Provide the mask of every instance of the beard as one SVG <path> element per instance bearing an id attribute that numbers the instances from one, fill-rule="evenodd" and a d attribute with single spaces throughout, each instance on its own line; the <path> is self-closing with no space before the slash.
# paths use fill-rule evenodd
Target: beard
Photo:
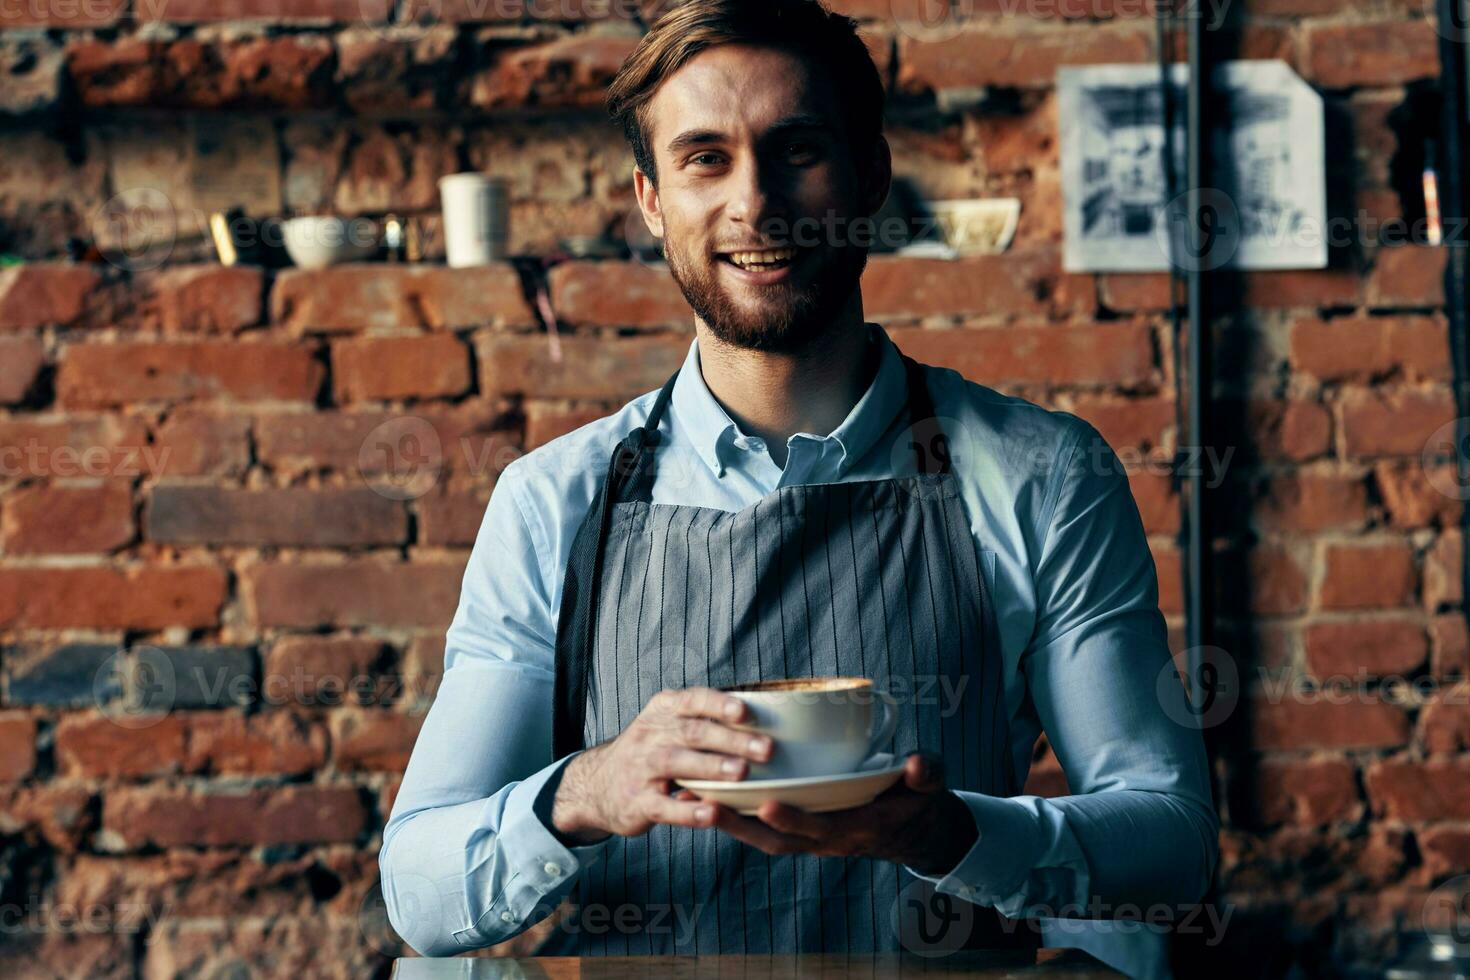
<path id="1" fill-rule="evenodd" d="M 848 244 L 834 248 L 802 250 L 795 261 L 797 265 L 818 264 L 804 283 L 796 268 L 785 282 L 751 288 L 760 298 L 755 304 L 740 303 L 721 282 L 716 262 L 707 251 L 694 254 L 677 246 L 672 235 L 665 238 L 665 256 L 673 276 L 694 311 L 721 342 L 739 348 L 770 353 L 792 354 L 801 352 L 830 328 L 859 285 L 869 250 Z"/>

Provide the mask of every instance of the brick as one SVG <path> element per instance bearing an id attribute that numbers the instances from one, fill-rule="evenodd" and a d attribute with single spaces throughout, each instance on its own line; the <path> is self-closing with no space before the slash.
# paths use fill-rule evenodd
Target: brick
<path id="1" fill-rule="evenodd" d="M 1413 601 L 1416 581 L 1413 552 L 1405 540 L 1375 543 L 1344 545 L 1330 544 L 1325 547 L 1322 574 L 1317 597 L 1318 607 L 1324 609 L 1356 609 L 1389 608 L 1408 605 Z"/>
<path id="2" fill-rule="evenodd" d="M 1374 824 L 1369 827 L 1366 841 L 1354 863 L 1355 870 L 1362 874 L 1369 883 L 1386 885 L 1398 880 L 1409 863 L 1410 835 L 1402 828 Z"/>
<path id="3" fill-rule="evenodd" d="M 1129 473 L 1130 488 L 1141 517 L 1146 534 L 1178 534 L 1181 522 L 1180 501 L 1172 486 L 1172 480 L 1168 475 L 1144 472 Z"/>
<path id="4" fill-rule="evenodd" d="M 14 712 L 0 713 L 0 782 L 13 782 L 21 780 L 30 775 L 34 768 L 36 759 L 36 723 L 33 717 Z"/>
<path id="5" fill-rule="evenodd" d="M 205 265 L 172 267 L 141 277 L 134 285 L 139 295 L 127 323 L 137 329 L 170 333 L 230 333 L 260 323 L 263 315 L 264 279 L 261 269 L 244 266 Z"/>
<path id="6" fill-rule="evenodd" d="M 127 851 L 147 847 L 258 845 L 353 841 L 366 828 L 368 816 L 359 793 L 353 788 L 292 785 L 255 789 L 228 790 L 221 787 L 193 790 L 152 786 L 114 788 L 105 798 L 102 813 L 102 832 L 113 850 Z"/>
<path id="7" fill-rule="evenodd" d="M 83 706 L 112 700 L 122 694 L 121 680 L 113 667 L 117 662 L 118 646 L 105 644 L 65 644 L 28 650 L 14 647 L 4 653 L 6 703 L 12 705 L 65 706 Z"/>
<path id="8" fill-rule="evenodd" d="M 1453 463 L 1426 467 L 1420 460 L 1409 463 L 1382 461 L 1374 466 L 1374 482 L 1391 526 L 1395 528 L 1412 529 L 1435 526 L 1444 527 L 1457 525 L 1463 508 L 1463 499 L 1445 493 L 1445 488 L 1459 488 L 1460 482 Z"/>
<path id="9" fill-rule="evenodd" d="M 104 27 L 116 24 L 123 12 L 128 0 L 35 0 L 16 0 L 0 8 L 0 27 L 5 29 L 40 26 L 73 29 Z"/>
<path id="10" fill-rule="evenodd" d="M 108 553 L 127 545 L 134 539 L 136 532 L 130 488 L 125 481 L 107 481 L 81 485 L 50 486 L 36 485 L 15 489 L 5 499 L 0 524 L 6 553 L 13 554 Z"/>
<path id="11" fill-rule="evenodd" d="M 666 268 L 616 262 L 569 262 L 554 267 L 547 278 L 558 320 L 570 325 L 690 328 L 695 317 L 680 288 Z"/>
<path id="12" fill-rule="evenodd" d="M 477 338 L 477 355 L 480 368 L 480 391 L 487 398 L 524 392 L 529 397 L 557 398 L 626 399 L 660 387 L 685 360 L 691 338 L 685 335 L 660 335 L 615 338 L 565 337 L 561 339 L 562 361 L 553 361 L 547 338 L 539 336 L 483 335 Z"/>
<path id="13" fill-rule="evenodd" d="M 86 787 L 51 783 L 44 785 L 23 785 L 0 789 L 0 833 L 11 835 L 33 830 L 51 847 L 64 854 L 76 854 L 95 825 L 94 796 Z"/>
<path id="14" fill-rule="evenodd" d="M 324 411 L 263 414 L 257 417 L 254 429 L 257 458 L 278 473 L 302 474 L 328 470 L 372 478 L 387 473 L 401 475 L 414 464 L 469 475 L 479 480 L 493 481 L 500 471 L 519 455 L 517 433 L 504 427 L 511 424 L 492 401 L 483 398 L 454 407 L 421 406 L 411 415 L 397 413 Z M 402 445 L 406 436 L 417 441 L 413 446 Z"/>
<path id="15" fill-rule="evenodd" d="M 357 338 L 333 343 L 331 349 L 334 399 L 339 405 L 366 400 L 387 400 L 450 397 L 464 393 L 471 385 L 469 350 L 461 340 L 448 334 L 421 336 Z"/>
<path id="16" fill-rule="evenodd" d="M 89 416 L 84 413 L 65 416 L 15 416 L 0 420 L 0 478 L 59 479 L 136 476 L 156 470 L 157 454 L 150 454 L 147 429 L 140 420 L 122 416 Z"/>
<path id="17" fill-rule="evenodd" d="M 1424 706 L 1419 719 L 1419 738 L 1428 752 L 1453 754 L 1470 749 L 1470 682 L 1462 682 L 1436 692 Z"/>
<path id="18" fill-rule="evenodd" d="M 1388 819 L 1410 821 L 1449 819 L 1470 819 L 1470 757 L 1451 760 L 1430 760 L 1420 761 L 1405 759 L 1382 760 L 1371 765 L 1366 772 L 1366 788 L 1375 814 Z"/>
<path id="19" fill-rule="evenodd" d="M 601 106 L 607 87 L 637 43 L 636 36 L 575 34 L 545 43 L 494 51 L 498 38 L 492 34 L 485 37 L 489 67 L 472 78 L 468 102 L 474 108 L 489 109 L 528 107 L 555 108 Z"/>
<path id="20" fill-rule="evenodd" d="M 1362 809 L 1353 766 L 1343 759 L 1288 759 L 1264 759 L 1254 773 L 1254 784 L 1251 788 L 1256 820 L 1265 827 L 1286 824 L 1307 827 L 1323 826 L 1330 823 L 1357 819 Z"/>
<path id="21" fill-rule="evenodd" d="M 380 640 L 351 637 L 289 636 L 275 641 L 266 657 L 262 689 L 264 698 L 272 704 L 311 706 L 329 706 L 341 704 L 356 696 L 352 693 L 362 687 L 377 687 L 376 676 L 388 655 L 389 647 Z"/>
<path id="22" fill-rule="evenodd" d="M 183 401 L 218 398 L 240 401 L 314 401 L 324 376 L 322 366 L 307 348 L 271 342 L 238 343 L 205 341 L 196 343 L 150 342 L 70 345 L 63 349 L 57 384 L 60 400 L 69 407 L 101 407 L 148 401 Z"/>
<path id="23" fill-rule="evenodd" d="M 25 401 L 40 375 L 45 356 L 44 347 L 40 339 L 35 337 L 0 337 L 0 404 L 17 404 Z"/>
<path id="24" fill-rule="evenodd" d="M 976 26 L 972 25 L 951 37 L 929 40 L 921 36 L 902 36 L 898 48 L 898 86 L 909 92 L 951 89 L 968 89 L 980 86 L 1015 87 L 1051 87 L 1060 66 L 1105 63 L 1143 63 L 1151 58 L 1151 33 L 1136 26 L 1099 24 L 1033 29 L 1017 26 L 1016 22 L 1002 18 Z"/>
<path id="25" fill-rule="evenodd" d="M 1121 453 L 1127 450 L 1142 451 L 1164 446 L 1167 437 L 1176 426 L 1176 408 L 1172 399 L 1156 397 L 1121 398 L 1111 395 L 1078 397 L 1070 403 L 1069 410 L 1094 425 L 1110 446 Z"/>
<path id="26" fill-rule="evenodd" d="M 27 629 L 69 628 L 157 630 L 172 626 L 201 627 L 217 625 L 226 590 L 226 575 L 221 568 L 205 565 L 179 565 L 171 566 L 89 567 L 0 567 L 0 627 Z"/>
<path id="27" fill-rule="evenodd" d="M 1253 748 L 1260 751 L 1328 750 L 1391 748 L 1406 744 L 1409 737 L 1409 718 L 1402 709 L 1369 692 L 1318 692 L 1314 695 L 1297 697 L 1290 693 L 1280 701 L 1260 696 L 1252 700 L 1250 710 Z M 1343 703 L 1335 703 L 1327 698 L 1345 699 Z"/>
<path id="28" fill-rule="evenodd" d="M 1443 531 L 1425 553 L 1423 568 L 1423 603 L 1426 609 L 1432 612 L 1444 606 L 1460 604 L 1463 600 L 1462 534 L 1457 529 Z"/>
<path id="29" fill-rule="evenodd" d="M 929 316 L 959 316 L 1044 315 L 1054 310 L 1062 312 L 1090 312 L 1092 298 L 1075 294 L 1059 297 L 1056 290 L 1061 275 L 1060 254 L 1049 248 L 948 260 L 875 255 L 869 262 L 862 281 L 865 317 L 878 321 Z"/>
<path id="30" fill-rule="evenodd" d="M 172 544 L 189 544 L 304 547 L 365 547 L 405 543 L 408 533 L 407 516 L 403 505 L 364 488 L 346 490 L 278 489 L 250 490 L 211 486 L 159 485 L 152 489 L 145 511 L 144 532 L 149 540 Z"/>
<path id="31" fill-rule="evenodd" d="M 1305 610 L 1309 591 L 1309 579 L 1297 549 L 1276 543 L 1258 542 L 1243 552 L 1230 553 L 1220 564 L 1221 572 L 1215 580 L 1222 609 L 1236 614 L 1253 613 L 1260 615 L 1291 615 Z"/>
<path id="32" fill-rule="evenodd" d="M 244 34 L 188 37 L 172 40 L 134 36 L 113 40 L 82 40 L 67 47 L 68 71 L 80 103 L 88 108 L 161 107 L 176 109 L 299 109 L 328 107 L 332 103 L 333 46 L 328 38 L 307 34 L 269 36 Z"/>
<path id="33" fill-rule="evenodd" d="M 993 385 L 1020 383 L 1068 385 L 1105 384 L 1132 386 L 1147 382 L 1155 375 L 1154 352 L 1149 327 L 1137 323 L 1099 323 L 1083 326 L 1014 326 L 971 329 L 937 329 L 899 328 L 890 330 L 891 339 L 907 354 L 920 362 L 956 370 L 972 381 Z"/>
<path id="34" fill-rule="evenodd" d="M 363 925 L 359 925 L 355 909 L 344 907 L 337 917 L 325 917 L 313 910 L 320 901 L 308 886 L 286 914 L 274 915 L 231 913 L 192 919 L 172 914 L 149 932 L 147 959 L 149 971 L 161 975 L 192 974 L 211 976 L 237 968 L 252 976 L 275 973 L 296 976 L 312 974 L 314 964 L 329 952 L 343 974 L 368 975 L 387 949 L 393 954 L 408 950 L 388 928 L 376 899 L 361 895 Z M 322 875 L 307 865 L 295 877 L 320 886 Z M 534 952 L 522 933 L 515 942 L 525 956 Z M 546 931 L 544 921 L 527 933 Z"/>
<path id="35" fill-rule="evenodd" d="M 0 270 L 0 330 L 32 330 L 47 326 L 70 326 L 81 320 L 88 309 L 87 304 L 100 284 L 100 277 L 93 267 L 43 263 L 22 265 Z"/>
<path id="36" fill-rule="evenodd" d="M 263 563 L 249 567 L 242 576 L 255 621 L 260 626 L 309 627 L 330 625 L 351 626 L 414 626 L 442 628 L 452 619 L 456 608 L 463 569 L 462 563 L 388 563 L 364 559 L 336 565 Z"/>
<path id="37" fill-rule="evenodd" d="M 533 402 L 526 405 L 525 438 L 525 447 L 528 452 L 548 443 L 557 438 L 613 413 L 615 409 L 608 407 L 597 407 L 560 409 Z"/>
<path id="38" fill-rule="evenodd" d="M 1432 617 L 1429 627 L 1432 673 L 1436 678 L 1470 677 L 1470 630 L 1463 615 L 1456 614 L 1445 614 Z"/>
<path id="39" fill-rule="evenodd" d="M 1141 273 L 1124 275 L 1118 274 L 1098 276 L 1100 301 L 1105 308 L 1117 312 L 1167 312 L 1171 307 L 1171 278 L 1166 274 Z"/>
<path id="40" fill-rule="evenodd" d="M 54 751 L 58 773 L 67 778 L 105 778 L 114 779 L 169 775 L 185 771 L 187 719 L 181 714 L 159 715 L 155 722 L 138 727 L 120 725 L 110 717 L 93 714 L 74 714 L 63 717 L 55 726 Z"/>
<path id="41" fill-rule="evenodd" d="M 250 420 L 248 416 L 184 406 L 173 411 L 154 430 L 153 437 L 159 468 L 155 476 L 197 476 L 236 477 L 244 473 L 250 465 Z"/>
<path id="42" fill-rule="evenodd" d="M 342 173 L 334 191 L 333 204 L 337 213 L 350 215 L 400 211 L 423 211 L 440 207 L 437 181 L 440 176 L 460 169 L 454 134 L 432 126 L 406 131 L 365 124 L 354 130 L 355 138 L 347 143 Z"/>
<path id="43" fill-rule="evenodd" d="M 458 36 L 453 26 L 431 27 L 360 27 L 341 32 L 336 37 L 337 59 L 337 83 L 347 105 L 356 111 L 369 112 L 387 110 L 431 110 L 441 101 L 440 93 L 453 71 Z"/>
<path id="44" fill-rule="evenodd" d="M 176 850 L 150 855 L 80 854 L 57 884 L 56 901 L 82 908 L 100 905 L 117 908 L 160 906 L 169 910 L 168 919 L 192 920 L 196 917 L 238 918 L 259 915 L 274 918 L 312 908 L 329 915 L 357 907 L 377 878 L 376 854 L 359 852 L 351 845 L 330 845 L 322 847 L 237 850 Z M 150 969 L 158 965 L 150 958 Z"/>
<path id="45" fill-rule="evenodd" d="M 1317 677 L 1374 675 L 1408 676 L 1423 665 L 1428 655 L 1427 637 L 1422 622 L 1404 619 L 1362 619 L 1313 623 L 1304 630 L 1304 642 L 1309 670 Z"/>
<path id="46" fill-rule="evenodd" d="M 1416 308 L 1444 306 L 1444 278 L 1448 249 L 1441 247 L 1403 245 L 1381 248 L 1377 251 L 1374 266 L 1367 280 L 1366 299 L 1369 305 L 1376 308 Z"/>
<path id="47" fill-rule="evenodd" d="M 327 735 L 323 724 L 290 711 L 268 710 L 248 715 L 227 712 L 193 715 L 189 717 L 186 767 L 188 772 L 224 775 L 243 774 L 302 774 L 314 772 L 324 765 L 327 753 Z"/>
<path id="48" fill-rule="evenodd" d="M 1265 532 L 1312 533 L 1328 530 L 1359 530 L 1368 520 L 1367 486 L 1361 478 L 1298 471 L 1266 478 L 1257 485 L 1252 511 L 1256 526 Z"/>
<path id="49" fill-rule="evenodd" d="M 1217 440 L 1222 452 L 1233 446 L 1238 456 L 1253 456 L 1265 459 L 1304 462 L 1325 455 L 1331 447 L 1332 417 L 1327 408 L 1316 402 L 1295 399 L 1287 400 L 1254 399 L 1244 403 L 1231 399 L 1220 399 L 1215 404 L 1215 417 L 1219 430 Z"/>
<path id="50" fill-rule="evenodd" d="M 406 766 L 424 718 L 395 712 L 381 711 L 357 711 L 353 712 L 334 712 L 331 718 L 332 758 L 339 771 L 357 770 L 402 772 Z"/>
<path id="51" fill-rule="evenodd" d="M 519 279 L 511 266 L 502 264 L 459 270 L 436 266 L 363 265 L 336 266 L 325 270 L 288 270 L 277 276 L 271 295 L 271 319 L 293 332 L 348 332 L 385 329 L 455 330 L 481 326 L 528 327 L 535 321 L 522 293 Z"/>
<path id="52" fill-rule="evenodd" d="M 1293 369 L 1322 381 L 1425 380 L 1450 380 L 1450 370 L 1447 324 L 1442 316 L 1403 316 L 1399 317 L 1350 317 L 1327 321 L 1311 318 L 1297 320 L 1291 327 L 1291 365 Z"/>
<path id="53" fill-rule="evenodd" d="M 356 473 L 361 458 L 371 463 L 376 457 L 374 453 L 362 454 L 363 446 L 379 427 L 390 421 L 394 416 L 383 412 L 324 412 L 265 413 L 257 418 L 254 425 L 257 457 L 261 463 L 278 471 L 305 472 L 328 470 Z"/>
<path id="54" fill-rule="evenodd" d="M 141 21 L 164 21 L 174 23 L 195 23 L 228 20 L 268 19 L 273 22 L 331 21 L 339 23 L 380 22 L 385 20 L 391 8 L 391 0 L 232 0 L 226 7 L 213 0 L 136 0 L 135 16 Z"/>
<path id="55" fill-rule="evenodd" d="M 1239 302 L 1242 306 L 1263 309 L 1355 306 L 1360 302 L 1361 272 L 1351 269 L 1325 269 L 1319 270 L 1248 271 L 1241 274 L 1241 294 Z"/>
<path id="56" fill-rule="evenodd" d="M 484 517 L 490 494 L 489 490 L 447 491 L 426 495 L 417 501 L 416 508 L 418 519 L 419 543 L 430 546 L 456 547 L 473 545 Z"/>
<path id="57" fill-rule="evenodd" d="M 1431 21 L 1416 20 L 1344 24 L 1340 23 L 1312 24 L 1307 28 L 1302 48 L 1308 53 L 1303 72 L 1305 78 L 1323 89 L 1397 85 L 1439 75 L 1438 40 Z"/>
<path id="58" fill-rule="evenodd" d="M 1470 831 L 1465 828 L 1441 825 L 1424 828 L 1416 837 L 1416 843 L 1431 876 L 1436 879 L 1463 873 L 1463 869 L 1470 866 Z"/>
<path id="59" fill-rule="evenodd" d="M 1447 390 L 1393 389 L 1352 389 L 1345 392 L 1338 408 L 1345 450 L 1351 456 L 1420 456 L 1433 433 L 1455 418 L 1453 398 Z"/>
<path id="60" fill-rule="evenodd" d="M 258 690 L 255 648 L 244 646 L 189 645 L 185 646 L 150 646 L 135 650 L 129 667 L 135 672 L 128 682 L 140 690 L 133 703 L 165 710 L 180 708 L 221 708 L 249 704 Z M 145 694 L 153 700 L 143 701 Z"/>

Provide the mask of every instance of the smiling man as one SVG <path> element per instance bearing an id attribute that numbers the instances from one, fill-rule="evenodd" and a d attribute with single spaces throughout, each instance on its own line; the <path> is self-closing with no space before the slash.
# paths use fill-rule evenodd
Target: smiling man
<path id="1" fill-rule="evenodd" d="M 513 463 L 498 481 L 465 574 L 460 605 L 448 635 L 444 681 L 417 743 L 384 837 L 380 860 L 390 921 L 419 952 L 444 955 L 513 938 L 570 898 L 575 911 L 542 950 L 592 954 L 923 951 L 1033 948 L 1060 920 L 1183 916 L 1208 888 L 1218 851 L 1204 747 L 1172 668 L 1151 556 L 1122 467 L 1091 425 L 908 360 L 862 312 L 865 224 L 885 201 L 891 178 L 880 78 L 852 23 L 810 0 L 693 0 L 676 7 L 649 31 L 612 86 L 608 103 L 633 145 L 637 201 L 697 319 L 688 357 L 667 385 Z M 748 817 L 676 789 L 680 779 L 742 780 L 774 747 L 740 728 L 748 708 L 718 688 L 765 679 L 865 675 L 901 697 L 894 751 L 907 760 L 900 782 L 865 807 L 815 814 L 770 802 Z M 1021 794 L 1037 736 L 1046 730 L 1074 794 L 1050 799 Z"/>

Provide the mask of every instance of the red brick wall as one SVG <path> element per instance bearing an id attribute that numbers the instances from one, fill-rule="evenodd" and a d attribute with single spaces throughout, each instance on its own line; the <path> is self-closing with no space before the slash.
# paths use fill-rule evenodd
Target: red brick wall
<path id="1" fill-rule="evenodd" d="M 496 473 L 508 460 L 662 382 L 690 339 L 686 306 L 664 274 L 635 264 L 571 264 L 552 273 L 564 360 L 554 362 L 509 266 L 457 273 L 435 266 L 274 273 L 208 266 L 199 216 L 237 203 L 256 216 L 316 212 L 434 216 L 438 175 L 471 166 L 512 180 L 514 249 L 546 253 L 562 237 L 619 229 L 632 211 L 628 153 L 594 106 L 639 26 L 572 0 L 563 19 L 498 17 L 499 0 L 231 0 L 0 0 L 0 112 L 20 117 L 0 138 L 0 248 L 33 261 L 0 273 L 0 691 L 0 904 L 27 917 L 0 945 L 5 971 L 171 976 L 242 962 L 261 972 L 372 972 L 392 949 L 371 906 L 379 834 L 437 674 L 461 571 Z M 1230 451 L 1219 562 L 1224 645 L 1249 686 L 1217 731 L 1224 837 L 1218 901 L 1232 909 L 1222 954 L 1267 970 L 1385 951 L 1386 935 L 1417 926 L 1432 890 L 1470 868 L 1470 721 L 1464 687 L 1470 656 L 1460 601 L 1458 511 L 1448 461 L 1421 460 L 1428 437 L 1453 417 L 1438 249 L 1380 246 L 1370 223 L 1402 213 L 1393 179 L 1414 86 L 1437 73 L 1434 31 L 1418 5 L 1254 0 L 1237 12 L 1232 54 L 1286 59 L 1327 97 L 1332 170 L 1359 241 L 1324 271 L 1249 274 L 1220 283 L 1240 311 L 1218 326 L 1218 446 Z M 984 3 L 960 33 L 918 26 L 928 0 L 850 0 L 839 5 L 863 17 L 894 94 L 896 171 L 929 197 L 1019 196 L 1025 211 L 1012 253 L 953 263 L 876 257 L 864 282 L 868 311 L 913 355 L 1093 420 L 1124 457 L 1158 559 L 1163 607 L 1177 633 L 1182 623 L 1178 505 L 1161 464 L 1176 444 L 1166 277 L 1063 275 L 1053 70 L 1060 64 L 1153 59 L 1147 6 L 1115 0 Z M 164 196 L 177 229 L 159 259 L 92 268 L 59 263 L 65 239 L 108 229 L 106 203 L 146 187 Z M 1343 698 L 1284 696 L 1272 683 L 1345 675 L 1357 693 Z M 1043 746 L 1032 789 L 1062 793 L 1066 782 Z M 934 106 L 983 86 L 998 97 L 947 113 Z M 1382 676 L 1416 679 L 1418 695 L 1387 697 Z"/>

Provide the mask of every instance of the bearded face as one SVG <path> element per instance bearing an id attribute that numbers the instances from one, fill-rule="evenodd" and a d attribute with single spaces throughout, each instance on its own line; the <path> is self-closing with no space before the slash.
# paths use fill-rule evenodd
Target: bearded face
<path id="1" fill-rule="evenodd" d="M 649 132 L 657 165 L 657 186 L 640 172 L 636 180 L 646 219 L 663 240 L 669 267 L 694 311 L 719 341 L 745 349 L 782 353 L 799 353 L 829 328 L 857 290 L 868 252 L 856 222 L 866 221 L 876 208 L 871 187 L 863 187 L 831 85 L 798 56 L 772 49 L 727 45 L 703 51 L 665 81 L 648 107 Z"/>

